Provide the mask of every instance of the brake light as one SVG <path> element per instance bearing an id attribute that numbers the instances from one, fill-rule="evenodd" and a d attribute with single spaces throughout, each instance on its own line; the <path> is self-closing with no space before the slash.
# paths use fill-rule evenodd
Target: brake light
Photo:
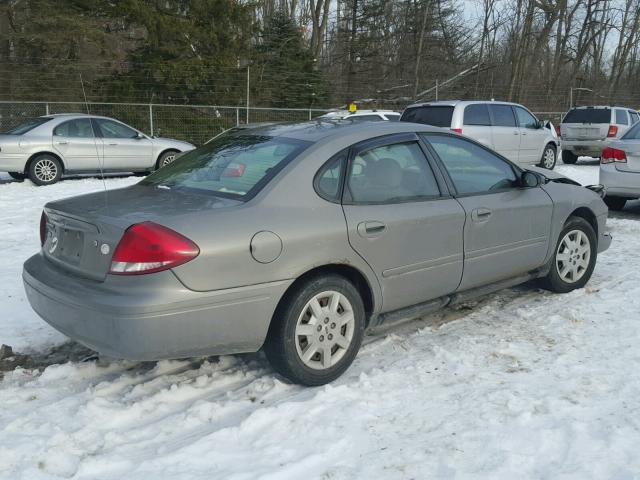
<path id="1" fill-rule="evenodd" d="M 241 163 L 230 163 L 225 169 L 222 174 L 222 177 L 241 177 L 244 173 L 245 169 L 245 165 Z"/>
<path id="2" fill-rule="evenodd" d="M 453 128 L 450 130 L 456 133 L 461 134 L 462 134 L 462 129 L 460 128 Z"/>
<path id="3" fill-rule="evenodd" d="M 46 242 L 47 228 L 47 224 L 48 218 L 46 214 L 43 209 L 40 221 L 40 236 L 41 246 L 44 246 L 45 240 Z"/>
<path id="4" fill-rule="evenodd" d="M 601 163 L 604 164 L 615 163 L 613 162 L 620 163 L 626 163 L 627 159 L 625 151 L 614 148 L 608 147 L 603 150 L 601 157 Z"/>
<path id="5" fill-rule="evenodd" d="M 561 127 L 560 125 L 556 125 L 554 126 L 557 136 L 560 137 L 561 137 Z"/>
<path id="6" fill-rule="evenodd" d="M 134 275 L 151 273 L 166 270 L 183 264 L 195 258 L 200 252 L 196 244 L 182 235 L 164 226 L 151 222 L 145 222 L 130 226 L 125 232 L 116 249 L 113 256 L 109 273 L 120 275 Z"/>
<path id="7" fill-rule="evenodd" d="M 607 137 L 614 137 L 616 136 L 618 131 L 618 127 L 615 125 L 610 125 L 608 130 Z"/>

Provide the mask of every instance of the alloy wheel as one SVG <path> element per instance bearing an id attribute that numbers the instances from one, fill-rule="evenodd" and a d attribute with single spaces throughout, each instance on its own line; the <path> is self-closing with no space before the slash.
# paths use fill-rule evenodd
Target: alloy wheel
<path id="1" fill-rule="evenodd" d="M 164 157 L 163 161 L 162 162 L 161 167 L 163 167 L 170 164 L 171 163 L 175 160 L 175 154 L 172 153 Z"/>
<path id="2" fill-rule="evenodd" d="M 543 160 L 543 166 L 547 169 L 552 169 L 555 163 L 555 151 L 551 148 L 547 148 L 544 153 Z"/>
<path id="3" fill-rule="evenodd" d="M 326 291 L 316 295 L 310 300 L 306 304 L 298 318 L 295 330 L 295 346 L 299 357 L 307 367 L 317 370 L 327 369 L 337 364 L 346 353 L 353 339 L 355 322 L 352 305 L 344 295 L 335 291 Z"/>
<path id="4" fill-rule="evenodd" d="M 58 172 L 58 168 L 55 162 L 47 158 L 42 159 L 37 161 L 34 168 L 35 174 L 38 179 L 44 183 L 48 183 L 52 181 L 56 178 Z"/>
<path id="5" fill-rule="evenodd" d="M 561 279 L 565 282 L 570 283 L 574 283 L 581 279 L 588 270 L 591 254 L 591 247 L 589 237 L 581 230 L 576 229 L 570 231 L 564 236 L 559 245 L 556 254 L 556 268 Z"/>

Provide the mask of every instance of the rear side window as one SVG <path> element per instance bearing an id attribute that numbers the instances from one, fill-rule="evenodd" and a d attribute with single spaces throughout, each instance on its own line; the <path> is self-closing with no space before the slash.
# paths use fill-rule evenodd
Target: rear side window
<path id="1" fill-rule="evenodd" d="M 407 142 L 375 147 L 358 153 L 352 160 L 347 183 L 351 198 L 354 203 L 397 203 L 411 201 L 417 201 L 427 198 L 431 198 L 441 195 L 436 180 L 426 158 L 417 142 Z"/>
<path id="2" fill-rule="evenodd" d="M 626 110 L 616 109 L 615 112 L 616 121 L 615 122 L 616 124 L 627 125 L 628 125 L 628 117 L 627 112 Z"/>
<path id="3" fill-rule="evenodd" d="M 53 135 L 56 136 L 75 138 L 93 138 L 94 134 L 90 119 L 77 119 L 65 122 L 54 128 Z"/>
<path id="4" fill-rule="evenodd" d="M 464 113 L 464 119 L 463 121 L 464 125 L 487 126 L 491 125 L 488 108 L 486 104 L 474 104 L 466 106 Z"/>
<path id="5" fill-rule="evenodd" d="M 40 117 L 38 118 L 32 119 L 12 129 L 5 132 L 5 134 L 10 135 L 21 135 L 51 120 L 51 117 Z"/>
<path id="6" fill-rule="evenodd" d="M 341 181 L 344 164 L 347 160 L 348 150 L 334 155 L 318 172 L 315 178 L 314 185 L 317 192 L 320 196 L 332 202 L 339 202 Z"/>
<path id="7" fill-rule="evenodd" d="M 493 118 L 493 126 L 516 127 L 516 122 L 513 111 L 512 107 L 508 105 L 492 105 L 488 105 Z"/>
<path id="8" fill-rule="evenodd" d="M 431 144 L 441 160 L 450 176 L 459 194 L 473 194 L 490 193 L 506 189 L 514 188 L 518 186 L 516 175 L 510 164 L 487 150 L 462 138 L 442 135 L 426 135 L 425 139 Z"/>
<path id="9" fill-rule="evenodd" d="M 435 106 L 427 105 L 425 106 L 412 107 L 405 110 L 402 115 L 401 121 L 418 123 L 430 125 L 438 127 L 443 127 L 450 128 L 454 107 L 452 106 Z"/>
<path id="10" fill-rule="evenodd" d="M 631 111 L 629 112 L 631 119 L 631 124 L 635 124 L 639 119 L 640 118 L 638 114 L 635 112 Z"/>
<path id="11" fill-rule="evenodd" d="M 569 111 L 562 121 L 562 123 L 610 123 L 611 119 L 611 110 L 608 108 L 583 108 L 581 109 L 574 109 Z"/>

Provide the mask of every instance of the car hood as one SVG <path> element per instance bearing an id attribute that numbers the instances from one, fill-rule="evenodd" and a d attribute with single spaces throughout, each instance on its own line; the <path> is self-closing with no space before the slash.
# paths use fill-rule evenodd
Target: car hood
<path id="1" fill-rule="evenodd" d="M 525 170 L 531 171 L 538 174 L 543 176 L 547 181 L 551 181 L 559 183 L 563 183 L 581 186 L 581 184 L 565 176 L 554 171 L 539 167 L 533 166 L 527 166 Z"/>

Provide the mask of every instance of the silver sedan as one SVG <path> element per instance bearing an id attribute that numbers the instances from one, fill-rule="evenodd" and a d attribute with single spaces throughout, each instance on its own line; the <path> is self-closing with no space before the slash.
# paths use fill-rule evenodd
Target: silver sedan
<path id="1" fill-rule="evenodd" d="M 611 238 L 606 231 L 607 208 L 597 193 L 555 173 L 533 167 L 526 171 L 473 140 L 433 127 L 401 122 L 350 124 L 318 121 L 294 125 L 274 125 L 228 133 L 185 155 L 132 187 L 103 192 L 47 203 L 41 221 L 42 251 L 25 262 L 23 278 L 29 301 L 36 312 L 59 331 L 108 356 L 140 360 L 148 360 L 264 350 L 276 370 L 293 381 L 311 386 L 336 379 L 356 357 L 365 328 L 416 316 L 535 278 L 553 292 L 567 292 L 584 286 L 592 274 L 598 253 L 608 248 Z"/>
<path id="2" fill-rule="evenodd" d="M 612 140 L 608 147 L 602 151 L 600 162 L 600 181 L 606 188 L 607 195 L 605 201 L 611 210 L 622 210 L 627 201 L 640 198 L 640 181 L 639 177 L 640 171 L 640 121 L 632 127 L 620 139 Z"/>
<path id="3" fill-rule="evenodd" d="M 195 148 L 192 144 L 170 139 L 151 137 L 119 121 L 106 117 L 78 114 L 59 114 L 35 118 L 5 133 L 0 135 L 0 171 L 7 171 L 14 179 L 22 179 L 27 177 L 37 185 L 47 185 L 57 182 L 63 174 L 76 173 L 129 172 L 150 172 L 173 161 L 176 154 Z"/>

